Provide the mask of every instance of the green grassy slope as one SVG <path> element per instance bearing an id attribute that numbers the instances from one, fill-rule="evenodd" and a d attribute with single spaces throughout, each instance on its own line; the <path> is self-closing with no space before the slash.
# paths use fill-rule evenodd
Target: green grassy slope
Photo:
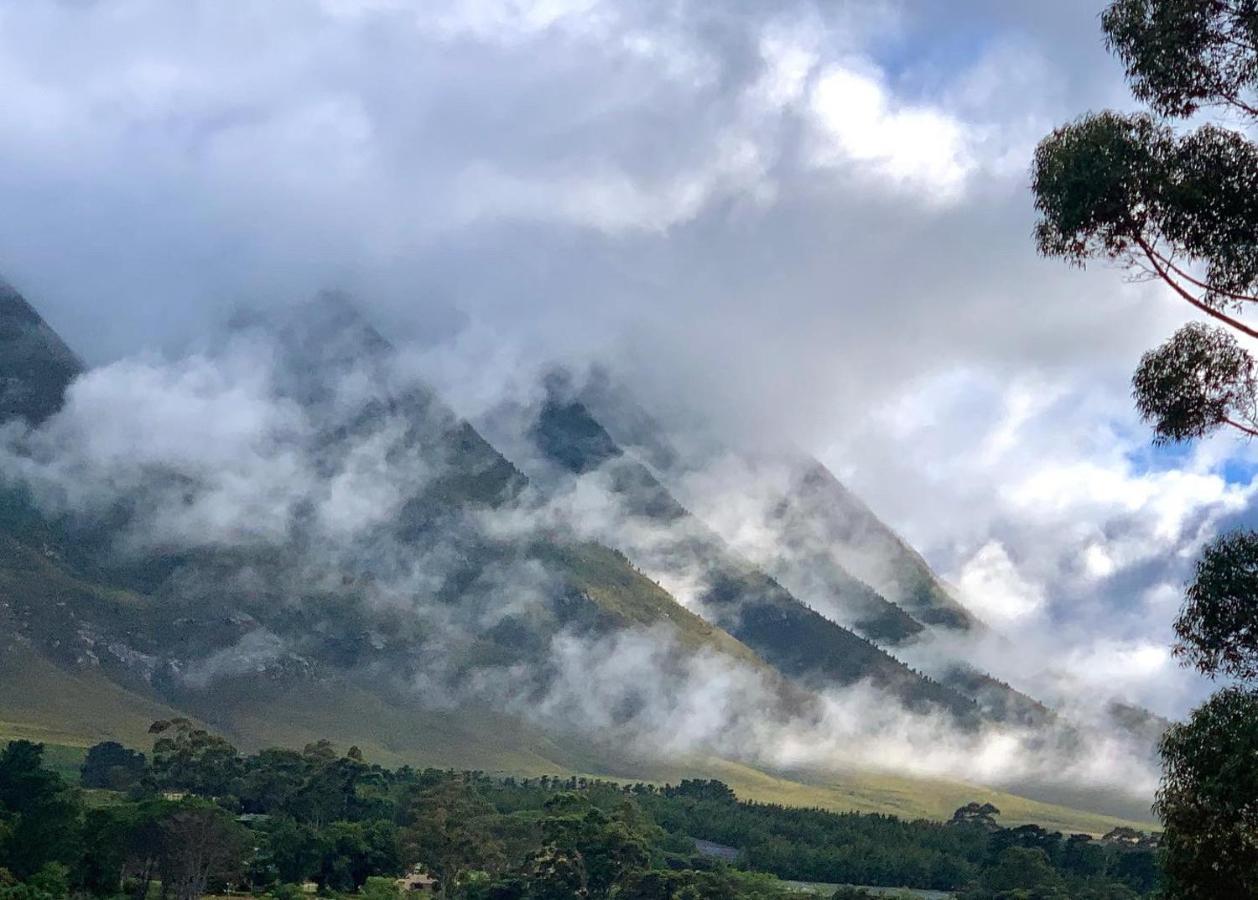
<path id="1" fill-rule="evenodd" d="M 536 548 L 539 556 L 550 561 L 567 574 L 571 582 L 619 625 L 648 627 L 664 623 L 674 628 L 681 643 L 692 650 L 708 647 L 760 668 L 766 668 L 764 661 L 745 644 L 682 606 L 663 588 L 636 570 L 625 556 L 619 552 L 593 543 L 574 545 L 543 545 Z"/>
<path id="2" fill-rule="evenodd" d="M 84 747 L 101 740 L 113 740 L 143 748 L 148 742 L 147 728 L 153 721 L 182 714 L 168 704 L 117 685 L 96 668 L 87 668 L 79 671 L 57 664 L 20 642 L 6 641 L 0 645 L 0 736 L 46 742 L 53 744 Z"/>
<path id="3" fill-rule="evenodd" d="M 994 803 L 1001 811 L 1000 821 L 1007 825 L 1034 823 L 1066 833 L 1101 834 L 1120 824 L 1144 830 L 1157 827 L 1151 818 L 1131 819 L 1092 813 L 963 782 L 870 771 L 852 771 L 822 775 L 814 773 L 773 773 L 735 762 L 710 760 L 696 764 L 696 769 L 729 784 L 741 798 L 794 806 L 814 806 L 829 810 L 892 814 L 903 818 L 947 820 L 958 807 L 973 800 Z M 674 781 L 681 777 L 691 777 L 684 767 L 656 767 L 656 780 Z"/>
<path id="4" fill-rule="evenodd" d="M 370 759 L 386 764 L 465 768 L 527 776 L 577 774 L 617 779 L 674 782 L 687 777 L 720 778 L 746 799 L 843 811 L 880 812 L 911 818 L 946 819 L 956 807 L 972 800 L 995 803 L 1007 824 L 1036 823 L 1059 830 L 1101 833 L 1119 824 L 1148 828 L 1149 824 L 1060 807 L 969 784 L 872 772 L 812 773 L 775 773 L 733 761 L 699 757 L 668 762 L 629 757 L 617 748 L 601 747 L 572 735 L 549 735 L 516 719 L 484 709 L 430 710 L 413 701 L 384 697 L 362 684 L 344 678 L 300 683 L 280 692 L 216 691 L 180 710 L 113 685 L 97 668 L 73 673 L 21 647 L 7 648 L 0 663 L 0 739 L 25 738 L 55 745 L 51 760 L 70 772 L 77 766 L 83 748 L 99 740 L 116 740 L 146 751 L 151 743 L 146 727 L 155 719 L 188 714 L 218 730 L 246 751 L 268 746 L 298 747 L 324 737 L 344 748 L 356 743 Z"/>
<path id="5" fill-rule="evenodd" d="M 577 475 L 604 467 L 627 512 L 643 523 L 669 528 L 668 554 L 674 566 L 701 572 L 707 587 L 701 599 L 716 624 L 745 644 L 784 675 L 808 687 L 849 685 L 867 679 L 898 696 L 906 705 L 920 710 L 929 707 L 950 711 L 960 722 L 976 722 L 980 713 L 973 701 L 909 668 L 870 641 L 812 610 L 770 577 L 737 555 L 713 532 L 686 510 L 644 465 L 628 457 L 581 403 L 551 401 L 544 405 L 533 428 L 533 437 L 540 451 L 556 465 Z"/>
<path id="6" fill-rule="evenodd" d="M 776 545 L 771 555 L 753 560 L 768 574 L 799 599 L 852 628 L 858 634 L 884 647 L 906 642 L 922 632 L 924 625 L 838 564 L 823 542 L 815 539 L 812 519 L 779 518 Z M 595 368 L 576 397 L 620 448 L 651 467 L 665 481 L 689 468 L 659 421 L 639 403 L 629 390 L 606 371 Z M 789 511 L 791 497 L 781 497 L 781 511 Z M 590 437 L 592 447 L 597 450 L 598 440 Z"/>

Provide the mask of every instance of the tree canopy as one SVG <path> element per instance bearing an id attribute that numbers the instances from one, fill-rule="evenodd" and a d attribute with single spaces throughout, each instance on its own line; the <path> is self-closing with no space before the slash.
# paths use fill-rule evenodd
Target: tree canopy
<path id="1" fill-rule="evenodd" d="M 1101 17 L 1107 44 L 1124 64 L 1132 93 L 1150 109 L 1148 113 L 1093 112 L 1052 132 L 1038 145 L 1031 172 L 1038 219 L 1034 236 L 1039 252 L 1080 266 L 1095 259 L 1123 265 L 1134 277 L 1158 280 L 1205 318 L 1185 325 L 1162 346 L 1144 355 L 1131 382 L 1137 410 L 1161 443 L 1193 440 L 1227 427 L 1252 438 L 1258 435 L 1258 379 L 1248 341 L 1258 337 L 1251 315 L 1258 303 L 1258 148 L 1247 130 L 1258 123 L 1258 0 L 1114 0 Z M 1161 747 L 1165 770 L 1156 806 L 1165 826 L 1165 895 L 1169 898 L 1258 897 L 1258 694 L 1240 686 L 1223 690 L 1166 734 Z M 1258 533 L 1244 532 L 1219 537 L 1204 549 L 1175 627 L 1177 656 L 1206 675 L 1258 679 Z"/>
<path id="2" fill-rule="evenodd" d="M 399 877 L 430 876 L 443 900 L 785 900 L 790 891 L 777 879 L 966 891 L 966 900 L 1004 900 L 1005 890 L 982 885 L 1046 884 L 1070 897 L 1123 898 L 1151 893 L 1158 881 L 1153 850 L 1141 841 L 1095 840 L 1028 826 L 1001 828 L 992 805 L 969 804 L 948 824 L 744 802 L 719 780 L 687 780 L 677 785 L 619 784 L 575 777 L 495 778 L 483 773 L 385 768 L 317 741 L 300 751 L 274 748 L 244 755 L 222 737 L 162 722 L 154 733 L 163 750 L 150 755 L 138 779 L 124 791 L 97 788 L 90 798 L 42 765 L 42 746 L 16 740 L 0 753 L 0 900 L 60 900 L 63 896 L 148 898 L 159 881 L 164 896 L 185 900 L 230 890 L 287 899 L 302 896 L 300 885 L 313 880 L 322 896 L 399 897 Z M 226 781 L 162 759 L 187 743 L 216 749 L 212 757 L 227 766 Z M 117 748 L 100 745 L 91 758 L 117 759 Z"/>
<path id="3" fill-rule="evenodd" d="M 1253 360 L 1233 336 L 1258 337 L 1258 330 L 1246 318 L 1258 301 L 1258 148 L 1242 126 L 1258 122 L 1254 93 L 1258 80 L 1258 13 L 1252 0 L 1121 0 L 1112 4 L 1101 19 L 1108 43 L 1125 64 L 1134 95 L 1148 103 L 1154 114 L 1104 111 L 1085 116 L 1052 132 L 1037 148 L 1032 165 L 1032 187 L 1039 216 L 1034 235 L 1039 252 L 1080 265 L 1092 260 L 1117 261 L 1137 277 L 1158 279 L 1212 322 L 1188 325 L 1159 350 L 1145 356 L 1133 384 L 1138 409 L 1164 441 L 1197 438 L 1223 425 L 1256 435 Z M 1203 108 L 1225 109 L 1232 118 L 1187 128 L 1166 120 L 1190 116 Z"/>

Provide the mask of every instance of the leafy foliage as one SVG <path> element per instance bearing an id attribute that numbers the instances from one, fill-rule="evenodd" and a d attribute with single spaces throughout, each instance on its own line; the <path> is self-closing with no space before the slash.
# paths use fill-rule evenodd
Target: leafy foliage
<path id="1" fill-rule="evenodd" d="M 1255 376 L 1255 361 L 1227 331 L 1199 323 L 1192 323 L 1182 328 L 1163 346 L 1144 355 L 1133 378 L 1133 390 L 1140 415 L 1153 425 L 1157 442 L 1174 442 L 1203 437 L 1220 426 L 1230 423 L 1247 429 L 1258 421 L 1258 380 Z"/>
<path id="2" fill-rule="evenodd" d="M 73 860 L 78 828 L 79 799 L 74 791 L 64 784 L 58 776 L 42 767 L 43 746 L 26 741 L 13 741 L 0 751 L 0 865 L 19 878 L 29 877 L 49 863 L 67 863 Z"/>
<path id="3" fill-rule="evenodd" d="M 1177 725 L 1165 734 L 1161 748 L 1166 770 L 1156 806 L 1165 824 L 1168 895 L 1193 900 L 1231 896 L 1258 896 L 1258 751 L 1258 691 L 1230 688 L 1220 691 L 1195 712 L 1187 723 Z"/>
<path id="4" fill-rule="evenodd" d="M 179 900 L 233 887 L 278 897 L 300 896 L 299 884 L 313 880 L 323 892 L 392 897 L 400 893 L 395 879 L 406 871 L 430 873 L 443 897 L 458 900 L 697 900 L 782 900 L 789 893 L 776 876 L 798 880 L 958 889 L 1011 880 L 1009 859 L 1045 860 L 1050 874 L 1040 881 L 1073 890 L 1154 888 L 1154 880 L 1129 877 L 1154 867 L 1150 850 L 1133 842 L 1099 842 L 1028 826 L 1007 830 L 959 815 L 952 825 L 741 802 L 723 782 L 694 779 L 671 786 L 625 785 L 576 778 L 494 779 L 482 773 L 384 768 L 367 762 L 355 748 L 343 755 L 322 740 L 299 752 L 272 748 L 245 757 L 223 739 L 177 722 L 163 721 L 155 728 L 157 751 L 136 784 L 104 806 L 85 807 L 80 795 L 40 764 L 40 746 L 15 741 L 0 758 L 0 899 L 37 900 L 74 893 L 145 898 L 155 880 Z M 734 863 L 701 852 L 696 839 L 734 847 Z M 226 788 L 225 794 L 172 792 L 171 785 Z M 224 766 L 219 778 L 202 767 Z M 1146 870 L 1127 861 L 1147 860 Z M 214 753 L 182 752 L 213 747 Z"/>
<path id="5" fill-rule="evenodd" d="M 1032 185 L 1039 217 L 1034 236 L 1041 253 L 1081 265 L 1092 258 L 1118 261 L 1140 275 L 1161 279 L 1183 299 L 1225 327 L 1252 337 L 1258 333 L 1238 316 L 1258 301 L 1258 147 L 1243 130 L 1211 122 L 1184 133 L 1147 114 L 1105 112 L 1088 115 L 1049 134 L 1035 151 Z M 1163 115 L 1184 117 L 1204 106 L 1226 106 L 1246 117 L 1258 117 L 1251 95 L 1258 80 L 1258 14 L 1252 0 L 1117 0 L 1102 17 L 1107 40 L 1126 65 L 1134 94 Z M 1138 408 L 1163 440 L 1181 440 L 1200 436 L 1225 423 L 1255 434 L 1253 362 L 1226 332 L 1200 325 L 1182 331 L 1164 347 L 1144 357 L 1134 382 Z"/>
<path id="6" fill-rule="evenodd" d="M 245 844 L 243 830 L 224 809 L 212 804 L 201 802 L 174 809 L 158 822 L 159 872 L 164 891 L 172 894 L 178 900 L 195 900 L 205 893 L 211 878 L 223 881 L 239 874 Z"/>
<path id="7" fill-rule="evenodd" d="M 1119 0 L 1110 6 L 1101 20 L 1108 44 L 1126 66 L 1134 95 L 1163 115 L 1182 117 L 1193 115 L 1201 106 L 1230 106 L 1250 114 L 1258 114 L 1258 109 L 1248 97 L 1258 85 L 1258 70 L 1252 58 L 1258 46 L 1258 7 L 1250 0 Z"/>
<path id="8" fill-rule="evenodd" d="M 238 752 L 225 739 L 196 727 L 188 719 L 179 718 L 154 723 L 149 732 L 161 736 L 154 742 L 153 753 L 152 774 L 155 781 L 167 789 L 182 790 L 209 796 L 230 794 L 239 771 Z"/>
<path id="9" fill-rule="evenodd" d="M 1226 675 L 1242 679 L 1258 678 L 1258 532 L 1244 531 L 1227 534 L 1215 539 L 1204 549 L 1196 567 L 1195 577 L 1187 589 L 1186 602 L 1175 624 L 1178 641 L 1175 652 L 1207 676 Z"/>
<path id="10" fill-rule="evenodd" d="M 145 772 L 145 758 L 143 754 L 125 747 L 114 741 L 105 741 L 97 744 L 90 748 L 80 770 L 80 783 L 87 788 L 97 788 L 117 790 L 124 790 L 135 784 Z"/>
<path id="11" fill-rule="evenodd" d="M 1207 107 L 1223 108 L 1238 118 L 1182 131 L 1148 114 L 1097 113 L 1055 130 L 1038 145 L 1033 166 L 1033 189 L 1040 218 L 1034 234 L 1040 252 L 1081 265 L 1092 258 L 1118 261 L 1136 273 L 1157 279 L 1217 325 L 1186 325 L 1166 345 L 1145 355 L 1132 381 L 1137 407 L 1162 442 L 1200 438 L 1224 426 L 1258 437 L 1254 359 L 1234 336 L 1258 337 L 1258 331 L 1242 318 L 1258 301 L 1258 148 L 1243 125 L 1258 123 L 1258 5 L 1252 0 L 1114 0 L 1101 19 L 1108 44 L 1125 65 L 1133 93 L 1161 116 L 1183 119 Z M 1195 711 L 1188 722 L 1168 730 L 1161 745 L 1166 772 L 1156 805 L 1165 825 L 1166 896 L 1170 898 L 1257 896 L 1258 702 L 1251 691 L 1229 687 Z M 1176 626 L 1178 655 L 1205 673 L 1251 679 L 1258 675 L 1255 599 L 1258 595 L 1258 535 L 1243 533 L 1220 538 L 1205 549 Z"/>

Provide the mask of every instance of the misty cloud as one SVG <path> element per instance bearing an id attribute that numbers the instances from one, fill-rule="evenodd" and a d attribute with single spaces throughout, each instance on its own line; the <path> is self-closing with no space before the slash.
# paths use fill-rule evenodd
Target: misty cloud
<path id="1" fill-rule="evenodd" d="M 46 512 L 88 523 L 101 517 L 122 525 L 113 547 L 125 556 L 205 550 L 262 551 L 177 569 L 154 597 L 161 603 L 252 596 L 305 615 L 302 632 L 278 634 L 243 612 L 231 616 L 236 638 L 203 654 L 173 661 L 173 676 L 184 689 L 209 690 L 222 681 L 289 669 L 310 671 L 330 627 L 338 644 L 360 640 L 375 650 L 357 664 L 436 709 L 483 703 L 561 733 L 575 733 L 644 757 L 720 755 L 780 770 L 834 771 L 855 766 L 1004 785 L 1121 784 L 1134 797 L 1146 797 L 1155 777 L 1139 741 L 1117 737 L 1096 709 L 1071 719 L 1071 732 L 992 725 L 963 729 L 942 712 L 910 711 L 869 683 L 804 696 L 769 669 L 709 647 L 685 646 L 670 626 L 626 626 L 599 634 L 563 625 L 544 644 L 506 661 L 483 657 L 484 637 L 501 628 L 548 620 L 563 581 L 541 561 L 506 554 L 468 571 L 467 556 L 481 540 L 517 547 L 537 538 L 602 542 L 624 550 L 643 571 L 702 614 L 706 572 L 702 552 L 715 538 L 698 520 L 650 521 L 631 509 L 617 487 L 617 460 L 573 479 L 548 476 L 540 459 L 526 461 L 535 483 L 503 508 L 463 512 L 418 541 L 403 537 L 394 526 L 402 507 L 443 470 L 440 454 L 425 452 L 407 438 L 411 409 L 366 418 L 367 427 L 342 427 L 391 397 L 427 394 L 422 385 L 395 375 L 407 356 L 376 355 L 322 372 L 290 363 L 289 346 L 310 347 L 306 340 L 268 340 L 265 331 L 249 329 L 185 359 L 130 358 L 86 373 L 72 385 L 65 408 L 36 430 L 7 425 L 3 471 L 7 483 L 28 488 Z M 158 669 L 155 659 L 120 644 L 112 655 L 150 680 Z M 319 596 L 331 596 L 352 618 L 327 626 Z M 397 657 L 399 628 L 419 641 Z M 439 409 L 426 407 L 433 423 L 445 421 Z M 458 603 L 443 599 L 458 582 Z"/>
<path id="2" fill-rule="evenodd" d="M 1179 716 L 1206 688 L 1165 656 L 1176 599 L 1197 546 L 1252 507 L 1253 448 L 1213 442 L 1175 459 L 1148 453 L 1148 436 L 1131 415 L 1126 379 L 1140 352 L 1171 332 L 1185 313 L 1157 288 L 1034 258 L 1026 161 L 1040 134 L 1086 109 L 1127 103 L 1118 68 L 1101 47 L 1094 3 L 757 2 L 395 2 L 388 0 L 283 1 L 240 8 L 205 2 L 0 3 L 0 268 L 96 368 L 73 386 L 66 412 L 35 434 L 5 427 L 3 469 L 54 511 L 99 511 L 126 496 L 148 509 L 119 539 L 130 546 L 263 546 L 304 530 L 336 561 L 359 554 L 404 497 L 439 477 L 447 461 L 427 456 L 397 464 L 398 423 L 387 418 L 330 461 L 311 451 L 315 437 L 337 421 L 334 402 L 315 415 L 274 384 L 273 348 L 248 342 L 211 352 L 202 345 L 209 329 L 239 307 L 269 310 L 336 284 L 351 290 L 405 349 L 396 377 L 422 381 L 476 423 L 539 402 L 539 375 L 550 363 L 608 365 L 682 442 L 709 428 L 725 447 L 797 447 L 822 460 L 950 579 L 964 600 L 1000 619 L 1010 643 L 970 648 L 991 671 L 1047 698 L 1100 687 Z M 595 474 L 494 524 L 512 534 L 541 520 L 593 537 L 617 530 L 683 601 L 702 590 L 691 573 L 668 566 L 671 535 L 633 530 Z M 756 519 L 774 475 L 737 484 L 737 462 L 691 474 L 697 512 L 747 557 L 764 551 Z M 435 547 L 419 561 L 382 550 L 372 564 L 393 574 L 375 589 L 382 606 L 436 593 L 458 552 Z M 337 382 L 348 398 L 372 379 L 345 374 Z"/>

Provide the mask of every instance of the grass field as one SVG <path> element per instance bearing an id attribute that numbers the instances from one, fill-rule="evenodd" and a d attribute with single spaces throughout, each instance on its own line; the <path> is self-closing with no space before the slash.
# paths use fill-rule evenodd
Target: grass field
<path id="1" fill-rule="evenodd" d="M 155 699 L 147 698 L 113 683 L 95 670 L 74 671 L 58 666 L 18 641 L 0 645 L 0 735 L 9 738 L 21 738 L 53 744 L 84 747 L 101 740 L 115 740 L 131 746 L 146 746 L 149 741 L 147 730 L 152 721 L 181 714 L 177 710 Z"/>
<path id="2" fill-rule="evenodd" d="M 20 644 L 10 644 L 0 655 L 0 740 L 19 738 L 45 742 L 51 766 L 74 777 L 86 748 L 99 740 L 114 740 L 145 751 L 152 744 L 147 727 L 156 719 L 190 714 L 248 751 L 267 746 L 298 747 L 325 737 L 343 749 L 356 744 L 368 758 L 383 764 L 465 768 L 522 776 L 574 774 L 630 781 L 675 782 L 688 777 L 717 778 L 729 784 L 742 799 L 840 811 L 879 812 L 910 818 L 947 819 L 956 808 L 973 800 L 995 803 L 1005 824 L 1035 823 L 1066 832 L 1102 833 L 1119 824 L 1149 829 L 1152 823 L 1106 816 L 1041 802 L 974 785 L 936 779 L 920 779 L 866 771 L 825 774 L 776 773 L 724 759 L 692 758 L 669 763 L 630 757 L 618 748 L 597 746 L 577 736 L 553 735 L 485 709 L 431 710 L 412 702 L 390 701 L 363 686 L 344 681 L 304 683 L 278 693 L 218 691 L 180 709 L 120 687 L 95 670 L 71 671 L 57 666 Z"/>

